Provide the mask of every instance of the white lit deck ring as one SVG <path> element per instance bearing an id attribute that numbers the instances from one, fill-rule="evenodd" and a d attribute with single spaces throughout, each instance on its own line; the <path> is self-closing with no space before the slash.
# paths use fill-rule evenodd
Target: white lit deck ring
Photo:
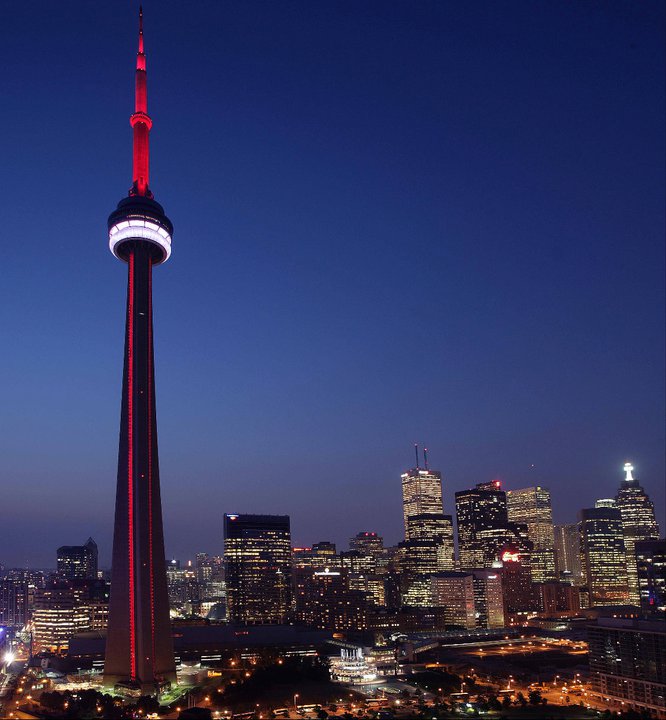
<path id="1" fill-rule="evenodd" d="M 140 239 L 148 241 L 160 247 L 164 252 L 164 257 L 158 264 L 166 261 L 171 253 L 171 237 L 166 229 L 151 219 L 145 218 L 134 218 L 127 220 L 123 220 L 112 226 L 109 231 L 109 246 L 112 253 L 119 259 L 124 259 L 118 252 L 119 246 L 124 242 L 133 239 Z"/>

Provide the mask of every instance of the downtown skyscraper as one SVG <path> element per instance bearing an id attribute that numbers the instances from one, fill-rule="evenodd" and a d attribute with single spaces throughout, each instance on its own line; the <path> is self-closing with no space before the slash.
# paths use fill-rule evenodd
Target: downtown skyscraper
<path id="1" fill-rule="evenodd" d="M 441 472 L 429 469 L 427 465 L 427 448 L 425 452 L 424 468 L 420 467 L 419 462 L 418 447 L 415 445 L 416 457 L 416 466 L 401 475 L 403 506 L 403 516 L 406 540 L 412 539 L 410 532 L 410 518 L 421 515 L 441 515 L 443 511 L 442 486 Z"/>
<path id="2" fill-rule="evenodd" d="M 286 624 L 291 607 L 291 538 L 289 516 L 284 516 L 224 514 L 224 559 L 228 606 L 228 617 L 231 622 L 242 624 Z"/>
<path id="3" fill-rule="evenodd" d="M 640 597 L 636 553 L 636 542 L 659 539 L 659 530 L 654 511 L 654 505 L 633 474 L 634 468 L 631 463 L 625 463 L 624 468 L 625 475 L 615 499 L 615 503 L 622 516 L 627 563 L 627 572 L 629 587 L 629 602 L 636 605 L 640 605 Z"/>
<path id="4" fill-rule="evenodd" d="M 555 578 L 554 533 L 550 490 L 541 486 L 534 486 L 522 489 L 510 490 L 506 492 L 508 517 L 509 523 L 519 523 L 527 526 L 527 536 L 533 547 L 531 555 L 531 570 L 533 582 L 545 582 Z"/>
<path id="5" fill-rule="evenodd" d="M 149 188 L 149 137 L 152 121 L 147 112 L 147 85 L 142 18 L 140 11 L 138 48 L 135 77 L 135 110 L 129 119 L 133 130 L 133 180 L 128 197 L 122 199 L 108 221 L 110 250 L 128 266 L 128 280 L 125 345 L 112 567 L 112 578 L 104 673 L 105 685 L 123 687 L 146 694 L 157 693 L 160 688 L 176 680 L 176 675 L 169 613 L 160 492 L 155 399 L 152 306 L 152 268 L 168 260 L 171 250 L 172 225 Z"/>
<path id="6" fill-rule="evenodd" d="M 416 458 L 416 466 L 401 475 L 402 487 L 405 542 L 400 544 L 404 557 L 406 569 L 413 574 L 425 574 L 454 569 L 455 553 L 452 517 L 443 513 L 442 482 L 441 472 L 428 468 L 427 449 L 424 449 L 424 468 L 420 467 L 419 460 L 418 446 L 415 446 Z"/>
<path id="7" fill-rule="evenodd" d="M 57 549 L 57 571 L 59 575 L 70 580 L 88 580 L 97 578 L 98 566 L 98 551 L 97 546 L 92 538 L 88 538 L 87 542 L 81 546 L 62 546 Z"/>
<path id="8" fill-rule="evenodd" d="M 554 525 L 554 539 L 556 574 L 558 580 L 567 580 L 577 586 L 581 584 L 582 580 L 580 537 L 580 530 L 577 523 L 561 525 Z"/>
<path id="9" fill-rule="evenodd" d="M 629 598 L 626 557 L 621 514 L 617 508 L 601 506 L 580 511 L 581 559 L 583 575 L 589 599 L 589 606 L 620 605 L 627 604 Z"/>
<path id="10" fill-rule="evenodd" d="M 459 564 L 461 568 L 466 569 L 491 567 L 492 559 L 489 561 L 486 546 L 493 544 L 486 538 L 482 537 L 480 533 L 506 529 L 508 522 L 506 494 L 502 489 L 499 481 L 478 484 L 474 489 L 455 492 L 455 497 L 458 537 Z"/>

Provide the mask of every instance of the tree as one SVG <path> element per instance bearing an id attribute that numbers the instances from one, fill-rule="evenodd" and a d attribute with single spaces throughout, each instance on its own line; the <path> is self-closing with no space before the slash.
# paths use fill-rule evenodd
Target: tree
<path id="1" fill-rule="evenodd" d="M 491 696 L 488 700 L 489 709 L 495 711 L 499 711 L 501 710 L 502 706 L 497 697 L 498 696 Z"/>
<path id="2" fill-rule="evenodd" d="M 542 694 L 538 689 L 530 691 L 528 696 L 530 704 L 535 706 L 541 704 L 542 698 Z"/>

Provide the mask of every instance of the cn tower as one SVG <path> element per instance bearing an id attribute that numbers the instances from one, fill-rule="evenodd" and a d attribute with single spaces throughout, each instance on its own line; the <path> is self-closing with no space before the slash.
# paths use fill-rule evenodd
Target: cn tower
<path id="1" fill-rule="evenodd" d="M 140 9 L 138 49 L 136 65 L 135 110 L 130 119 L 133 132 L 133 182 L 128 196 L 120 201 L 108 220 L 110 252 L 128 265 L 128 283 L 123 381 L 112 565 L 112 579 L 104 671 L 104 685 L 152 695 L 176 679 L 176 675 L 169 612 L 160 493 L 153 356 L 152 269 L 167 260 L 171 250 L 172 225 L 149 188 L 149 137 L 152 121 L 147 112 L 147 84 L 142 13 Z"/>

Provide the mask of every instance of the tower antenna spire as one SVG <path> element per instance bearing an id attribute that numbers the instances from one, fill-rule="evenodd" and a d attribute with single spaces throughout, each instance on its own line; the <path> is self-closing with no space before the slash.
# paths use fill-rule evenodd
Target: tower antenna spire
<path id="1" fill-rule="evenodd" d="M 133 181 L 129 196 L 136 195 L 152 198 L 152 193 L 149 188 L 149 133 L 152 126 L 152 121 L 148 114 L 147 105 L 147 83 L 146 60 L 144 46 L 143 23 L 143 13 L 142 6 L 139 7 L 139 15 L 138 49 L 136 62 L 135 83 L 135 109 L 130 118 L 130 123 L 133 129 Z"/>
<path id="2" fill-rule="evenodd" d="M 414 445 L 416 461 L 416 469 L 420 468 L 419 467 L 419 460 L 418 445 L 416 442 Z"/>
<path id="3" fill-rule="evenodd" d="M 427 447 L 424 447 L 424 461 L 425 469 L 428 470 L 428 459 L 427 455 L 428 451 Z"/>
<path id="4" fill-rule="evenodd" d="M 139 10 L 139 51 L 138 49 L 139 54 L 144 54 L 143 39 L 143 14 L 142 5 L 140 5 Z"/>

